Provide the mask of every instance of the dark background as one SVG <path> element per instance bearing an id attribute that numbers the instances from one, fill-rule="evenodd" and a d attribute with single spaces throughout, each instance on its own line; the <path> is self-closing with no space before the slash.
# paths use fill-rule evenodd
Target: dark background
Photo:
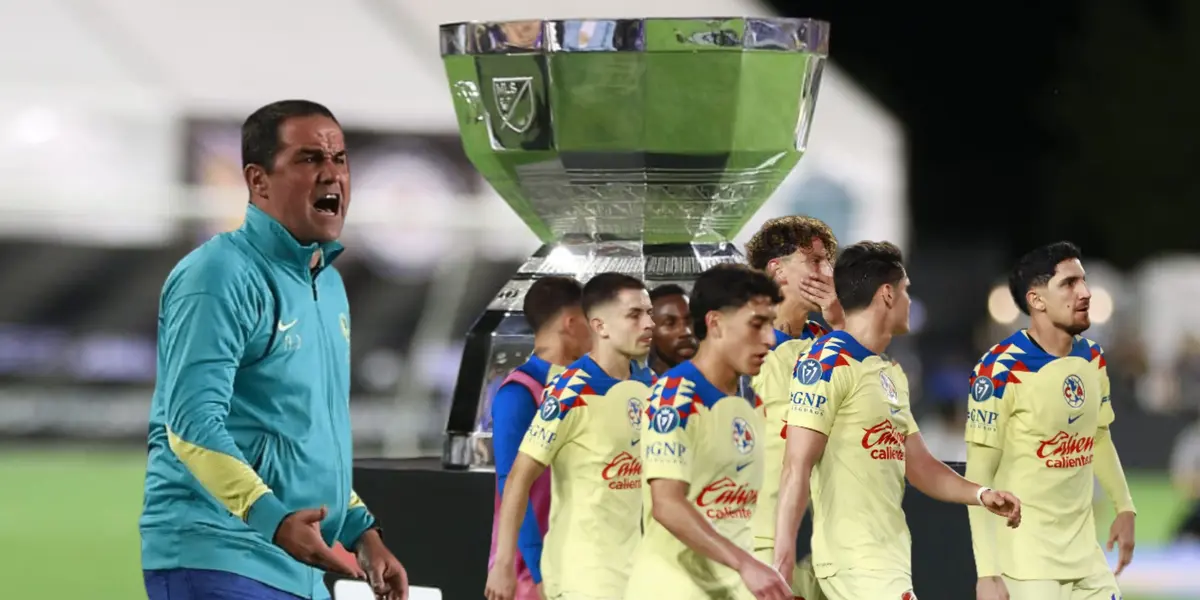
<path id="1" fill-rule="evenodd" d="M 1081 245 L 1087 255 L 1106 259 L 1120 267 L 1132 267 L 1147 257 L 1171 250 L 1195 250 L 1200 244 L 1192 230 L 1200 212 L 1194 199 L 1198 180 L 1191 175 L 1198 155 L 1191 142 L 1198 121 L 1196 76 L 1200 55 L 1200 4 L 1183 0 L 1058 0 L 1051 2 L 906 3 L 817 0 L 771 2 L 783 15 L 831 21 L 832 59 L 905 123 L 910 147 L 910 200 L 914 229 L 914 257 L 959 245 L 1002 247 L 1010 259 L 1041 243 L 1066 238 Z"/>

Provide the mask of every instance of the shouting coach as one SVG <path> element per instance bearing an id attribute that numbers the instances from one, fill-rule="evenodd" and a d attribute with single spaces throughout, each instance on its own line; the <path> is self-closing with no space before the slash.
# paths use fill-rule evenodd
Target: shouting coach
<path id="1" fill-rule="evenodd" d="M 158 323 L 157 378 L 150 416 L 144 505 L 140 523 L 144 577 L 149 600 L 225 599 L 288 600 L 329 597 L 322 571 L 369 578 L 378 598 L 401 599 L 407 596 L 406 573 L 384 544 L 373 517 L 352 489 L 352 444 L 348 404 L 350 381 L 350 324 L 347 297 L 341 277 L 331 265 L 343 250 L 338 241 L 350 201 L 350 177 L 343 133 L 332 112 L 317 103 L 291 99 L 267 105 L 250 115 L 242 127 L 242 166 L 251 201 L 241 228 L 216 236 L 186 256 L 169 275 L 161 293 Z M 339 541 L 358 556 L 358 565 L 344 563 L 330 546 Z"/>

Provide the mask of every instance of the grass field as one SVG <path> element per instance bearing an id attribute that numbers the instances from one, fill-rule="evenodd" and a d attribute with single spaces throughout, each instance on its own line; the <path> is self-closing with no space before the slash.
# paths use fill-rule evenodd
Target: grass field
<path id="1" fill-rule="evenodd" d="M 131 600 L 145 597 L 141 581 L 137 520 L 141 505 L 144 455 L 139 451 L 6 449 L 0 455 L 0 537 L 5 547 L 0 553 L 0 584 L 7 599 L 46 599 Z M 1130 479 L 1139 508 L 1138 545 L 1156 545 L 1166 542 L 1183 507 L 1163 475 L 1154 473 L 1130 473 Z M 1098 521 L 1106 535 L 1112 511 L 1098 513 Z M 1126 594 L 1125 600 L 1175 600 L 1132 595 Z"/>

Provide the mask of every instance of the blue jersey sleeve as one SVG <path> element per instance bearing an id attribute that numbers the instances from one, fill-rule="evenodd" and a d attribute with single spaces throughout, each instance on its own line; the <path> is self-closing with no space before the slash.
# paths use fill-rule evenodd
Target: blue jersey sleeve
<path id="1" fill-rule="evenodd" d="M 493 442 L 499 494 L 503 494 L 505 483 L 515 461 L 520 445 L 537 412 L 537 406 L 528 389 L 517 383 L 509 383 L 502 386 L 496 394 L 492 402 Z M 530 501 L 520 528 L 518 538 L 518 548 L 535 582 L 541 583 L 540 561 L 542 552 L 542 535 Z"/>

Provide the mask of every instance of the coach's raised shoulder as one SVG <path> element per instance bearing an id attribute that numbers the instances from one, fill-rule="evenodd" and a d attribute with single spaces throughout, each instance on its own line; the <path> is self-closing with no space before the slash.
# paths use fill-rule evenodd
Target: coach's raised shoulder
<path id="1" fill-rule="evenodd" d="M 174 299 L 195 294 L 204 294 L 227 299 L 252 316 L 263 313 L 267 308 L 270 292 L 260 267 L 248 256 L 223 236 L 217 236 L 192 251 L 178 263 L 166 280 L 162 293 L 164 302 L 169 303 Z"/>

